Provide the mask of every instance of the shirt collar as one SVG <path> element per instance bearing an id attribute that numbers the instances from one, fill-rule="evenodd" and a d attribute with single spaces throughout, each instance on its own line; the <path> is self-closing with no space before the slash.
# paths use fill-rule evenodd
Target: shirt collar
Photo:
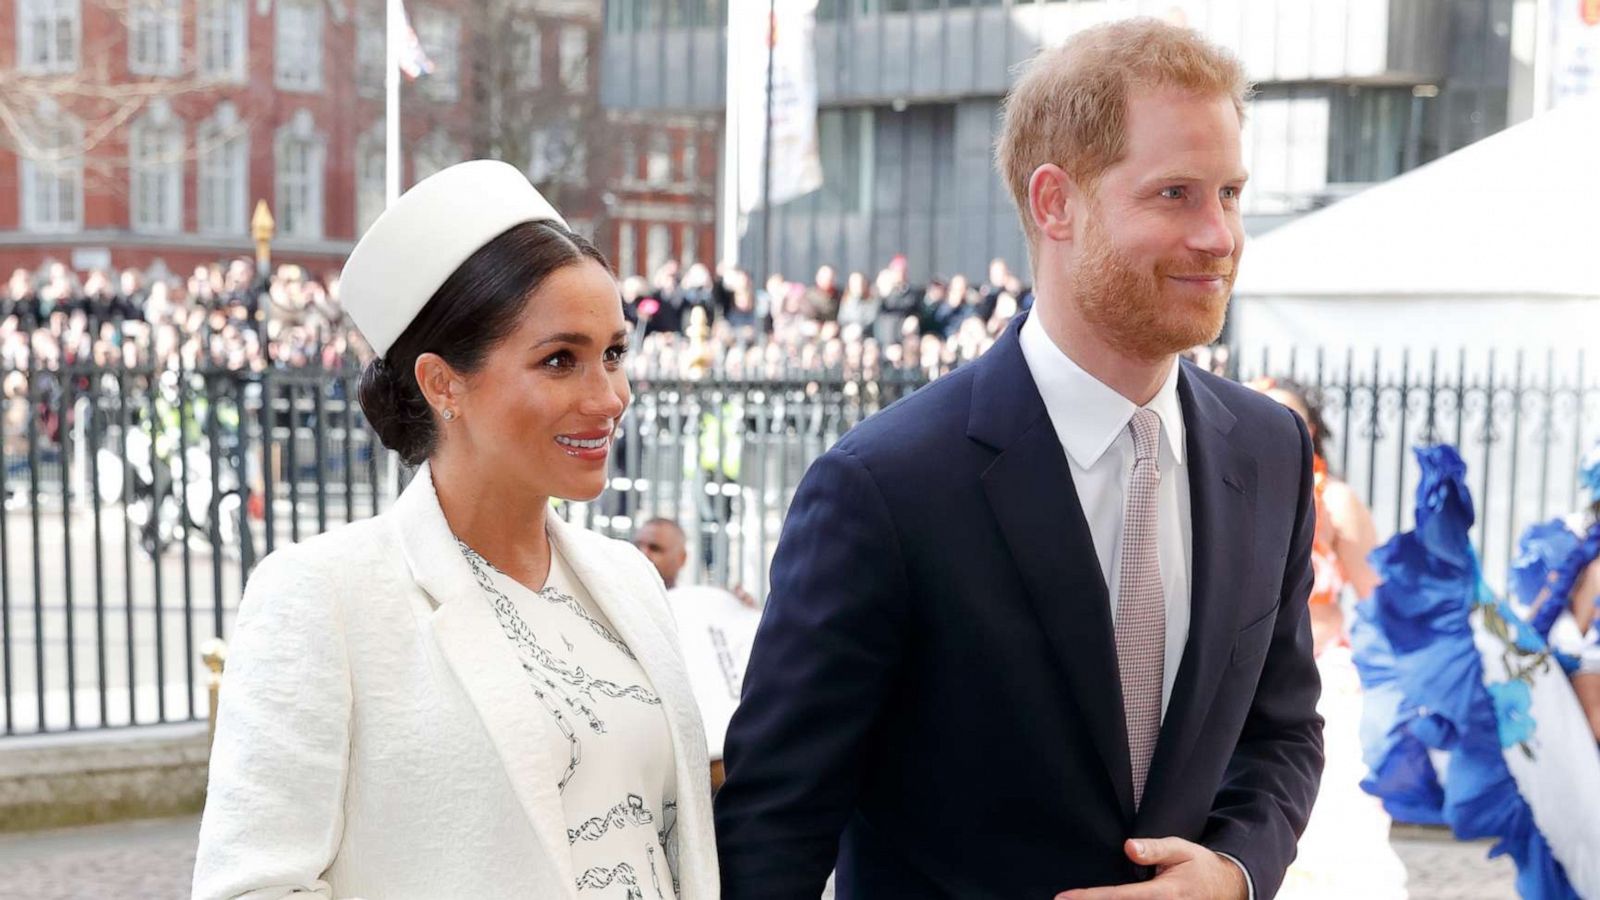
<path id="1" fill-rule="evenodd" d="M 1087 372 L 1062 351 L 1046 334 L 1038 316 L 1030 314 L 1020 329 L 1019 341 L 1026 362 L 1066 452 L 1079 467 L 1085 469 L 1092 467 L 1127 427 L 1139 407 Z M 1177 386 L 1180 365 L 1176 358 L 1164 383 L 1146 407 L 1155 412 L 1161 421 L 1163 439 L 1177 464 L 1184 464 L 1185 430 Z"/>

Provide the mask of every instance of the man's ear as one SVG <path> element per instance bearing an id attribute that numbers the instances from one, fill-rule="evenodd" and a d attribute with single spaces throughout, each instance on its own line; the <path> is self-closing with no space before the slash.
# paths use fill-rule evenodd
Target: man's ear
<path id="1" fill-rule="evenodd" d="M 1036 229 L 1043 238 L 1057 242 L 1071 242 L 1075 235 L 1075 202 L 1079 189 L 1069 174 L 1056 164 L 1045 164 L 1038 167 L 1030 177 L 1028 195 L 1029 211 Z"/>

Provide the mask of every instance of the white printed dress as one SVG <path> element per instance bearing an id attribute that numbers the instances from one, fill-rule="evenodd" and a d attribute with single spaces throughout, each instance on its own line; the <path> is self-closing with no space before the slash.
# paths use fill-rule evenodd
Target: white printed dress
<path id="1" fill-rule="evenodd" d="M 530 680 L 529 702 L 539 704 L 558 758 L 569 761 L 557 784 L 568 825 L 568 838 L 580 896 L 634 900 L 675 900 L 677 864 L 675 833 L 676 789 L 671 741 L 663 709 L 640 664 L 554 549 L 545 587 L 535 592 L 499 571 L 464 543 L 459 546 Z"/>

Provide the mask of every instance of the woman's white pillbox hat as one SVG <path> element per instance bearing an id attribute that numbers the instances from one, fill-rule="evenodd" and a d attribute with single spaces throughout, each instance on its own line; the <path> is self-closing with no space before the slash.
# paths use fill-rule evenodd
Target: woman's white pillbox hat
<path id="1" fill-rule="evenodd" d="M 414 185 L 380 215 L 351 252 L 341 275 L 341 302 L 373 349 L 382 358 L 450 275 L 478 250 L 515 225 L 533 221 L 549 221 L 568 227 L 560 215 L 514 166 L 496 160 L 473 160 L 451 166 Z"/>

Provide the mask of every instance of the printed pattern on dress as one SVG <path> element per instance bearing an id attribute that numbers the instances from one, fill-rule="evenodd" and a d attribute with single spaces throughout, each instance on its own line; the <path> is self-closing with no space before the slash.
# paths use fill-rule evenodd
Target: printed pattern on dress
<path id="1" fill-rule="evenodd" d="M 582 760 L 581 742 L 562 706 L 581 716 L 593 733 L 604 734 L 607 727 L 592 704 L 596 693 L 616 699 L 629 699 L 651 705 L 660 705 L 660 698 L 644 687 L 636 685 L 622 687 L 610 681 L 592 677 L 580 666 L 570 665 L 550 652 L 517 611 L 513 602 L 494 582 L 491 571 L 497 571 L 479 554 L 458 538 L 458 545 L 481 588 L 488 597 L 503 631 L 518 650 L 519 661 L 529 676 L 535 696 L 550 715 L 568 743 L 569 762 L 557 784 L 558 790 L 564 792 Z M 574 690 L 568 691 L 557 684 L 558 677 Z M 590 618 L 594 626 L 604 627 Z"/>
<path id="2" fill-rule="evenodd" d="M 500 571 L 458 538 L 458 546 L 487 598 L 505 635 L 511 641 L 537 699 L 556 724 L 569 746 L 569 762 L 557 785 L 563 795 L 582 761 L 582 741 L 570 718 L 576 715 L 597 735 L 607 734 L 606 723 L 594 705 L 601 699 L 631 701 L 661 707 L 660 697 L 643 685 L 622 685 L 596 676 L 548 648 L 523 617 L 510 597 L 496 584 L 493 574 Z M 603 855 L 626 828 L 649 828 L 643 860 L 620 861 L 613 865 L 588 866 L 576 880 L 579 891 L 598 891 L 616 887 L 624 888 L 626 900 L 647 900 L 636 864 L 647 863 L 655 900 L 674 898 L 679 890 L 677 858 L 677 802 L 664 799 L 662 815 L 655 815 L 640 795 L 630 792 L 622 802 L 568 830 L 569 845 L 594 844 Z M 569 613 L 631 660 L 638 661 L 622 640 L 570 595 L 549 586 L 533 593 Z M 672 889 L 668 894 L 657 864 L 658 853 L 665 860 Z M 573 642 L 557 630 L 567 655 L 575 652 Z"/>
<path id="3" fill-rule="evenodd" d="M 579 890 L 608 888 L 614 883 L 625 887 L 627 900 L 643 900 L 643 894 L 639 886 L 636 872 L 630 864 L 623 862 L 613 867 L 595 866 L 588 869 L 576 879 Z"/>
<path id="4" fill-rule="evenodd" d="M 635 794 L 629 794 L 626 800 L 613 806 L 606 814 L 588 819 L 576 829 L 568 828 L 569 844 L 579 841 L 599 841 L 613 828 L 620 829 L 629 825 L 637 826 L 654 825 L 655 817 L 646 806 L 644 799 Z"/>
<path id="5" fill-rule="evenodd" d="M 552 587 L 547 586 L 538 591 L 538 595 L 551 602 L 563 606 L 576 617 L 585 622 L 594 633 L 611 644 L 631 660 L 637 659 L 629 647 L 603 623 L 591 616 L 575 598 Z"/>

